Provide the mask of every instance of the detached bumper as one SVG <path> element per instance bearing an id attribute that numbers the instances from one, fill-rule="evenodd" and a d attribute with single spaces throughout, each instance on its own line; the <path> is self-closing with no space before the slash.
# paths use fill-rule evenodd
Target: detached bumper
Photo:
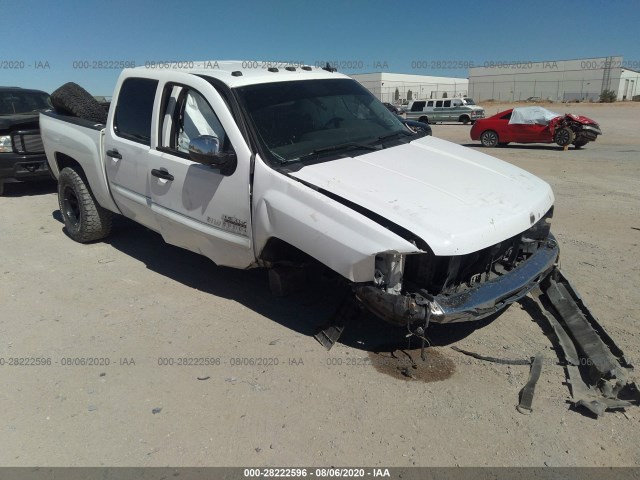
<path id="1" fill-rule="evenodd" d="M 390 323 L 403 326 L 425 320 L 429 309 L 431 314 L 430 322 L 448 323 L 480 320 L 503 309 L 523 297 L 549 275 L 556 264 L 559 254 L 559 248 L 553 236 L 550 235 L 545 244 L 538 249 L 530 258 L 506 274 L 459 293 L 451 295 L 440 295 L 430 298 L 417 293 L 403 296 L 389 294 L 373 286 L 356 287 L 355 292 L 357 298 L 372 312 Z"/>
<path id="2" fill-rule="evenodd" d="M 25 180 L 32 179 L 45 179 L 52 178 L 47 162 L 46 154 L 24 155 L 13 153 L 0 153 L 0 180 L 7 179 Z"/>

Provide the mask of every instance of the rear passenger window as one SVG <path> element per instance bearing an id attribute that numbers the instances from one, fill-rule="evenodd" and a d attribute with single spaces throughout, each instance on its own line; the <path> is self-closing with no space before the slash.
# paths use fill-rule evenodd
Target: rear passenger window
<path id="1" fill-rule="evenodd" d="M 440 100 L 441 101 L 436 101 L 436 107 L 442 107 L 443 102 Z"/>
<path id="2" fill-rule="evenodd" d="M 158 80 L 139 78 L 129 78 L 123 82 L 118 98 L 114 121 L 114 130 L 118 136 L 150 146 L 151 132 L 152 112 Z"/>
<path id="3" fill-rule="evenodd" d="M 444 102 L 444 107 L 450 107 L 451 105 L 451 101 L 449 100 L 445 101 Z"/>
<path id="4" fill-rule="evenodd" d="M 428 101 L 427 106 L 429 107 L 433 107 L 433 103 L 435 102 L 432 101 Z"/>

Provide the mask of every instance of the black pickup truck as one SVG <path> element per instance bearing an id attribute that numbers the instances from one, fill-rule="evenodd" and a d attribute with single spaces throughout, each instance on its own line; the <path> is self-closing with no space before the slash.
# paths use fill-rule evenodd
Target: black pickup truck
<path id="1" fill-rule="evenodd" d="M 6 181 L 21 181 L 52 178 L 49 171 L 39 129 L 39 112 L 51 108 L 49 95 L 43 91 L 26 89 L 15 87 L 0 87 L 0 195 L 2 195 Z"/>

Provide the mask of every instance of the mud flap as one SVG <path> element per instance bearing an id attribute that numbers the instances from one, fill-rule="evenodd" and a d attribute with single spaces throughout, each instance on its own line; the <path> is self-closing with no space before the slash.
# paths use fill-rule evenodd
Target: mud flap
<path id="1" fill-rule="evenodd" d="M 570 386 L 574 406 L 586 408 L 598 417 L 607 410 L 618 409 L 640 404 L 640 393 L 635 382 L 631 378 L 633 367 L 625 358 L 623 352 L 614 342 L 588 308 L 574 287 L 559 269 L 555 268 L 541 287 L 541 291 L 532 292 L 532 296 L 539 306 L 550 326 L 554 331 L 567 363 L 566 370 L 567 380 Z"/>

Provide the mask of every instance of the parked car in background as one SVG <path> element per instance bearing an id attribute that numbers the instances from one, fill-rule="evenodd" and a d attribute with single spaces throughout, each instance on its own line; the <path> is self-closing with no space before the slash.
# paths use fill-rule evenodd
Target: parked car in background
<path id="1" fill-rule="evenodd" d="M 472 98 L 454 98 L 450 99 L 442 98 L 444 99 L 418 100 L 410 102 L 406 111 L 406 115 L 407 119 L 417 120 L 424 123 L 449 122 L 473 123 L 477 120 L 485 117 L 485 110 L 481 107 L 476 105 Z"/>
<path id="2" fill-rule="evenodd" d="M 383 105 L 392 113 L 399 115 L 403 113 L 403 110 L 400 108 L 392 104 L 387 102 L 383 102 Z"/>
<path id="3" fill-rule="evenodd" d="M 541 102 L 543 101 L 541 97 L 537 96 L 533 96 L 529 97 L 524 101 L 530 103 Z"/>
<path id="4" fill-rule="evenodd" d="M 572 144 L 579 149 L 590 141 L 595 141 L 598 135 L 602 134 L 600 127 L 595 121 L 587 117 L 569 114 L 562 115 L 538 106 L 522 107 L 506 110 L 488 118 L 476 122 L 471 129 L 470 134 L 472 140 L 480 140 L 483 146 L 488 147 L 503 146 L 511 142 L 518 143 L 557 143 L 561 148 Z"/>
<path id="5" fill-rule="evenodd" d="M 411 130 L 417 133 L 423 133 L 426 135 L 432 135 L 432 129 L 430 125 L 422 122 L 413 121 L 411 120 L 407 120 L 403 117 L 401 115 L 397 115 L 398 119 L 406 126 Z"/>
<path id="6" fill-rule="evenodd" d="M 15 87 L 0 87 L 0 196 L 4 190 L 4 184 L 8 181 L 21 181 L 37 179 L 52 179 L 47 163 L 39 128 L 39 112 L 51 108 L 49 95 L 43 91 L 26 89 Z"/>

